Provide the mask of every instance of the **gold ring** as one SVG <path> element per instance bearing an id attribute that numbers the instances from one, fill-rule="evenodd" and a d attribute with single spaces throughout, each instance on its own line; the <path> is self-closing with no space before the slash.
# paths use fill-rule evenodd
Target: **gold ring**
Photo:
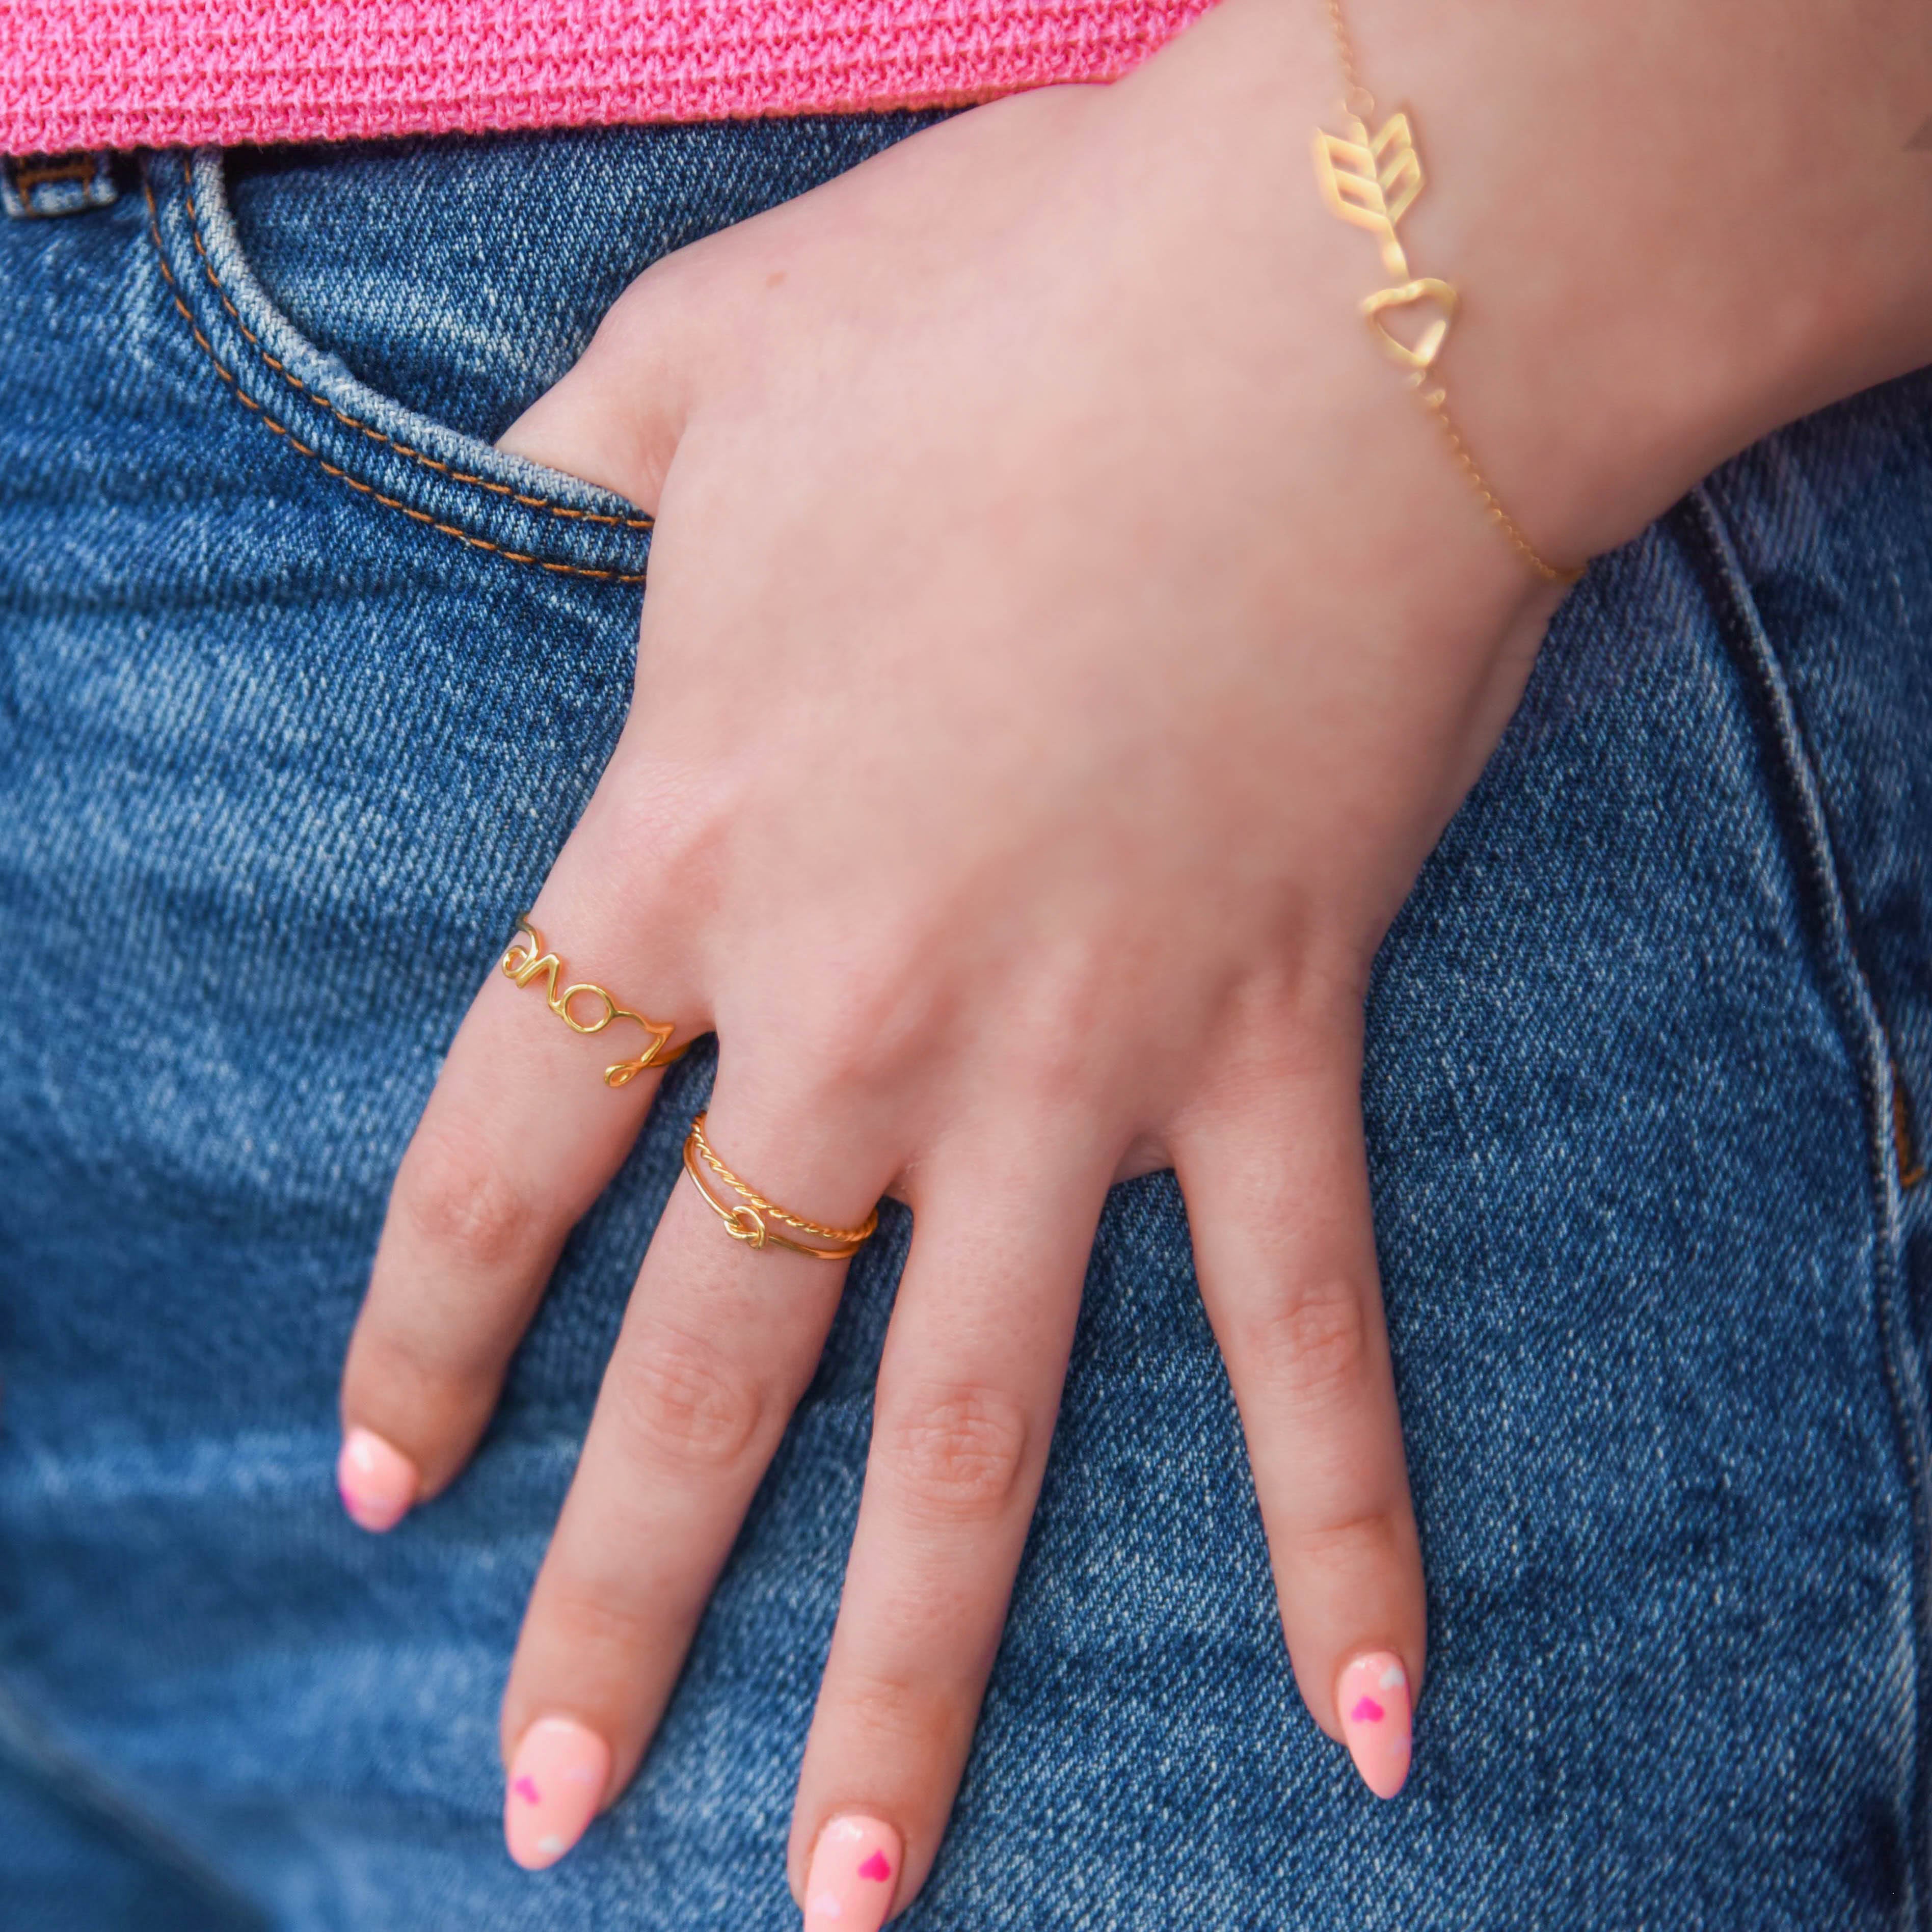
<path id="1" fill-rule="evenodd" d="M 838 1228 L 794 1216 L 754 1191 L 719 1160 L 706 1142 L 703 1130 L 706 1115 L 701 1112 L 694 1119 L 683 1147 L 684 1168 L 701 1198 L 724 1224 L 728 1235 L 755 1249 L 773 1244 L 824 1261 L 849 1258 L 877 1230 L 879 1218 L 876 1208 L 858 1228 Z M 743 1198 L 735 1207 L 720 1201 L 706 1186 L 696 1164 L 700 1157 L 729 1186 Z M 770 1225 L 773 1221 L 837 1244 L 830 1247 L 817 1246 L 792 1239 Z"/>
<path id="2" fill-rule="evenodd" d="M 637 1023 L 650 1036 L 649 1046 L 635 1058 L 619 1061 L 604 1070 L 605 1084 L 620 1089 L 648 1066 L 669 1065 L 686 1051 L 690 1042 L 668 1052 L 665 1045 L 676 1030 L 675 1023 L 658 1023 L 621 1006 L 607 990 L 594 982 L 581 982 L 558 986 L 564 968 L 560 957 L 548 950 L 542 934 L 526 916 L 517 922 L 518 933 L 527 935 L 528 944 L 514 940 L 500 959 L 501 970 L 520 988 L 544 974 L 543 989 L 549 1009 L 574 1032 L 585 1036 L 598 1034 L 617 1020 Z M 580 1020 L 571 1011 L 572 1002 L 580 996 L 594 996 L 602 1008 L 593 1022 Z"/>

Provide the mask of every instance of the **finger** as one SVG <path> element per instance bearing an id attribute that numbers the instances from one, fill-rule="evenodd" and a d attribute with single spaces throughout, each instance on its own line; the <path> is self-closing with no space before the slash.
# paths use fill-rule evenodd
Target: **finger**
<path id="1" fill-rule="evenodd" d="M 646 1114 L 665 1060 L 699 1030 L 698 1002 L 660 934 L 655 963 L 635 916 L 597 881 L 610 875 L 594 860 L 603 842 L 589 814 L 541 893 L 530 922 L 547 944 L 539 952 L 521 934 L 499 958 L 460 1025 L 394 1184 L 368 1292 L 350 1342 L 340 1394 L 344 1442 L 338 1473 L 346 1508 L 364 1527 L 381 1530 L 451 1481 L 467 1459 L 493 1411 L 508 1361 L 537 1306 L 563 1240 L 622 1162 Z M 674 1040 L 658 1043 L 642 1021 L 680 1022 Z M 615 1018 L 610 1002 L 640 1018 Z"/>
<path id="2" fill-rule="evenodd" d="M 791 1412 L 810 1379 L 836 1308 L 847 1264 L 733 1240 L 687 1176 L 675 1188 L 650 1246 L 608 1368 L 574 1480 L 526 1612 L 504 1702 L 501 1732 L 508 1775 L 505 1832 L 513 1857 L 532 1869 L 555 1862 L 628 1780 L 660 1718 L 703 1610 Z M 718 1155 L 768 1200 L 835 1227 L 861 1225 L 896 1168 L 885 1137 L 826 1106 L 797 1114 L 766 1111 L 734 1085 L 726 1066 L 706 1126 Z M 592 1774 L 566 1785 L 555 1766 L 566 1726 L 576 1768 Z M 710 1192 L 728 1204 L 742 1198 L 706 1169 Z"/>
<path id="3" fill-rule="evenodd" d="M 1352 1015 L 1317 1030 L 1304 1028 L 1288 1048 L 1250 1056 L 1174 1139 L 1204 1301 L 1225 1358 L 1248 1443 L 1291 1658 L 1304 1701 L 1323 1730 L 1346 1743 L 1364 1778 L 1378 1797 L 1393 1796 L 1407 1773 L 1413 1688 L 1420 1684 L 1426 1639 L 1423 1579 L 1380 1294 L 1361 1126 L 1359 1024 Z"/>
<path id="4" fill-rule="evenodd" d="M 686 421 L 696 360 L 689 321 L 694 299 L 692 265 L 682 254 L 662 260 L 632 283 L 605 315 L 581 357 L 562 378 L 529 406 L 499 438 L 497 447 L 612 490 L 655 517 L 664 482 Z"/>
<path id="5" fill-rule="evenodd" d="M 912 1900 L 931 1868 L 962 1777 L 1047 1456 L 1091 1244 L 1115 1149 L 1090 1162 L 1069 1154 L 1070 1137 L 1043 1130 L 934 1162 L 920 1183 L 920 1227 L 896 1302 L 880 1370 L 866 1487 L 833 1640 L 802 1768 L 791 1834 L 789 1867 L 810 1932 L 868 1932 Z"/>

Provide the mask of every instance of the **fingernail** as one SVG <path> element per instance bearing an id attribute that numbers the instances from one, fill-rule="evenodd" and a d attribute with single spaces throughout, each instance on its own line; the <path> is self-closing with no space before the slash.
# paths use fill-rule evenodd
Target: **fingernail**
<path id="1" fill-rule="evenodd" d="M 511 1857 L 526 1870 L 542 1870 L 556 1862 L 575 1844 L 598 1809 L 610 1774 L 612 1754 L 603 1738 L 570 1718 L 547 1718 L 536 1721 L 524 1732 L 514 1754 L 505 1795 L 505 1838 Z"/>
<path id="2" fill-rule="evenodd" d="M 406 1514 L 416 1498 L 419 1479 L 415 1465 L 392 1444 L 367 1428 L 352 1428 L 345 1437 L 337 1464 L 337 1484 L 344 1505 L 352 1520 L 365 1530 L 380 1532 L 392 1528 Z"/>
<path id="3" fill-rule="evenodd" d="M 1408 1771 L 1412 1746 L 1412 1707 L 1408 1680 L 1402 1660 L 1393 1652 L 1382 1650 L 1355 1659 L 1342 1670 L 1337 1686 L 1337 1701 L 1345 1737 L 1356 1768 L 1372 1794 L 1382 1799 L 1392 1798 L 1401 1789 Z"/>
<path id="4" fill-rule="evenodd" d="M 856 1814 L 835 1818 L 824 1828 L 815 1844 L 806 1881 L 804 1932 L 878 1932 L 891 1908 L 896 1892 L 902 1857 L 902 1840 L 894 1828 L 876 1819 Z"/>

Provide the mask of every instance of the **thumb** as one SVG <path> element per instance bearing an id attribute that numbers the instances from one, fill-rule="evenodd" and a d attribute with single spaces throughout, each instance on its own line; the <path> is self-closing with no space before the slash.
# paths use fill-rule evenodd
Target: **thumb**
<path id="1" fill-rule="evenodd" d="M 497 440 L 497 448 L 615 492 L 655 517 L 666 475 L 682 435 L 689 409 L 692 361 L 685 351 L 688 298 L 680 290 L 685 278 L 667 272 L 671 256 L 637 278 L 608 312 L 579 360 L 562 378 L 526 409 Z"/>

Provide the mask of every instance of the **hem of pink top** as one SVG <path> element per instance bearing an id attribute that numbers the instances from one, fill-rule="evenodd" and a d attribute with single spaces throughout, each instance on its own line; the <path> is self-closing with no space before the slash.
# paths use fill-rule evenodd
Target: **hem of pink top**
<path id="1" fill-rule="evenodd" d="M 13 0 L 0 10 L 0 152 L 346 140 L 963 105 L 1043 85 L 1111 80 L 1130 70 L 1212 3 L 1210 0 L 260 0 L 244 10 L 218 0 Z"/>

